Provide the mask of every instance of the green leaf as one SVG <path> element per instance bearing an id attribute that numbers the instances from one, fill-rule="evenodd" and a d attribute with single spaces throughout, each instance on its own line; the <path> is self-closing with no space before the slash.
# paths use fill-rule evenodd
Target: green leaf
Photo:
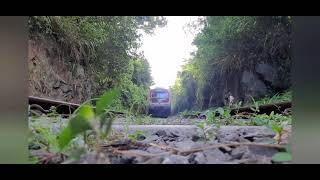
<path id="1" fill-rule="evenodd" d="M 114 115 L 109 113 L 104 113 L 106 114 L 102 114 L 100 117 L 100 125 L 101 131 L 104 126 L 105 128 L 104 130 L 106 131 L 102 132 L 106 135 L 108 135 L 111 130 L 112 124 L 114 120 Z"/>
<path id="2" fill-rule="evenodd" d="M 219 113 L 220 116 L 223 116 L 224 114 L 224 109 L 220 107 L 215 110 L 215 111 Z"/>
<path id="3" fill-rule="evenodd" d="M 99 115 L 103 113 L 105 108 L 110 105 L 115 98 L 119 95 L 119 91 L 118 89 L 115 89 L 108 91 L 103 94 L 97 102 L 96 107 L 96 114 Z"/>
<path id="4" fill-rule="evenodd" d="M 292 160 L 292 155 L 290 153 L 284 152 L 278 152 L 280 153 L 276 153 L 272 158 L 273 161 L 278 162 L 287 162 Z"/>
<path id="5" fill-rule="evenodd" d="M 94 119 L 94 113 L 92 107 L 88 105 L 84 105 L 80 107 L 78 112 L 75 117 L 71 118 L 68 125 L 65 129 L 63 129 L 59 136 L 59 147 L 61 151 L 75 136 L 92 128 L 89 122 L 90 121 Z"/>
<path id="6" fill-rule="evenodd" d="M 279 133 L 282 131 L 282 127 L 276 124 L 273 124 L 272 126 L 272 130 Z"/>
<path id="7" fill-rule="evenodd" d="M 92 128 L 89 122 L 94 119 L 94 113 L 92 107 L 87 105 L 83 105 L 85 106 L 82 106 L 77 115 L 69 121 L 69 127 L 70 127 L 72 131 L 72 135 L 76 135 L 85 131 Z"/>
<path id="8" fill-rule="evenodd" d="M 59 147 L 61 151 L 70 141 L 71 141 L 73 137 L 72 136 L 72 131 L 70 127 L 69 126 L 64 129 L 62 131 L 59 136 Z"/>
<path id="9" fill-rule="evenodd" d="M 224 118 L 228 118 L 232 115 L 230 115 L 231 111 L 230 109 L 226 109 L 225 111 L 224 109 L 224 115 L 223 113 Z"/>
<path id="10" fill-rule="evenodd" d="M 215 118 L 215 111 L 208 110 L 206 113 L 206 116 L 207 122 L 211 124 L 215 123 L 216 119 Z"/>
<path id="11" fill-rule="evenodd" d="M 81 116 L 83 118 L 87 120 L 90 120 L 94 118 L 94 112 L 92 107 L 88 105 L 85 105 L 81 107 L 78 112 L 77 116 Z"/>

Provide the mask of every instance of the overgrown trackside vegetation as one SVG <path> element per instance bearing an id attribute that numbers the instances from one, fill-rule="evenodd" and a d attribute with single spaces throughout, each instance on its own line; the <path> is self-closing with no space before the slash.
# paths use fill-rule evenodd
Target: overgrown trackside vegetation
<path id="1" fill-rule="evenodd" d="M 202 144 L 209 144 L 214 141 L 214 146 L 222 146 L 231 156 L 234 149 L 227 148 L 227 145 L 234 148 L 243 143 L 237 139 L 232 139 L 238 142 L 232 145 L 225 144 L 217 138 L 221 126 L 266 126 L 275 132 L 275 136 L 268 135 L 266 144 L 254 142 L 254 134 L 250 136 L 248 141 L 243 144 L 269 147 L 282 149 L 272 157 L 274 162 L 287 162 L 292 160 L 290 145 L 284 150 L 284 145 L 289 144 L 287 135 L 291 130 L 292 116 L 290 107 L 281 113 L 259 114 L 259 105 L 266 104 L 291 101 L 292 97 L 290 71 L 291 67 L 291 16 L 255 17 L 237 16 L 205 17 L 199 18 L 198 22 L 189 25 L 190 30 L 201 28 L 193 42 L 197 49 L 178 74 L 175 85 L 171 88 L 173 101 L 173 110 L 180 115 L 164 119 L 157 119 L 145 115 L 148 106 L 147 97 L 147 92 L 152 82 L 149 63 L 142 53 L 137 53 L 140 46 L 140 38 L 142 31 L 151 35 L 156 27 L 162 27 L 166 25 L 166 21 L 163 17 L 147 16 L 104 16 L 70 16 L 66 17 L 54 16 L 31 16 L 29 20 L 30 39 L 35 42 L 49 43 L 50 48 L 45 50 L 48 57 L 57 57 L 49 60 L 57 59 L 68 68 L 66 73 L 77 74 L 78 66 L 83 67 L 85 75 L 80 78 L 74 76 L 75 80 L 85 85 L 88 92 L 77 110 L 66 119 L 61 117 L 52 107 L 47 115 L 38 115 L 30 117 L 29 122 L 30 135 L 29 139 L 30 159 L 36 163 L 69 163 L 76 162 L 92 155 L 103 163 L 110 163 L 109 159 L 116 158 L 120 153 L 130 155 L 137 153 L 142 157 L 152 157 L 156 154 L 140 154 L 129 149 L 140 143 L 141 152 L 148 146 L 160 148 L 176 155 L 185 155 L 207 149 L 196 148 L 185 151 L 162 145 L 172 143 L 183 143 L 176 133 L 157 132 L 151 135 L 144 131 L 137 131 L 133 133 L 129 130 L 129 125 L 136 124 L 162 124 L 161 120 L 165 120 L 164 124 L 197 125 L 199 132 L 199 136 L 192 136 L 190 140 Z M 241 112 L 231 113 L 231 109 L 237 109 L 248 104 L 252 105 L 252 112 Z M 122 133 L 111 130 L 114 120 L 125 127 Z M 148 140 L 145 144 L 137 142 L 144 139 Z M 129 157 L 124 163 L 132 163 Z M 117 156 L 105 158 L 111 154 Z"/>
<path id="2" fill-rule="evenodd" d="M 291 56 L 290 52 L 291 46 L 291 28 L 292 20 L 290 16 L 249 17 L 245 16 L 220 16 L 218 17 L 205 17 L 201 19 L 196 23 L 190 26 L 192 28 L 203 26 L 203 28 L 196 36 L 193 43 L 197 48 L 197 50 L 184 66 L 182 71 L 178 73 L 178 77 L 175 84 L 172 88 L 174 104 L 174 111 L 179 112 L 188 109 L 206 109 L 210 107 L 216 107 L 228 105 L 226 98 L 230 95 L 234 97 L 236 102 L 242 101 L 244 104 L 251 101 L 251 97 L 258 98 L 268 95 L 273 95 L 289 88 L 291 83 Z M 262 65 L 262 72 L 257 72 L 257 65 Z M 244 80 L 251 78 L 247 84 Z M 251 85 L 256 83 L 256 86 Z"/>
<path id="3" fill-rule="evenodd" d="M 51 46 L 52 51 L 50 56 L 57 56 L 68 68 L 66 71 L 74 73 L 79 65 L 83 67 L 86 75 L 86 79 L 80 79 L 80 81 L 87 80 L 89 84 L 85 96 L 82 102 L 91 98 L 99 96 L 105 91 L 114 87 L 121 87 L 121 98 L 115 103 L 114 108 L 119 109 L 128 109 L 132 107 L 141 113 L 146 109 L 147 91 L 152 82 L 149 64 L 142 54 L 136 52 L 140 45 L 140 37 L 142 31 L 149 34 L 153 33 L 154 28 L 166 26 L 166 21 L 163 17 L 149 16 L 51 16 L 31 16 L 29 19 L 29 25 L 30 39 L 37 42 L 54 42 L 55 46 Z"/>

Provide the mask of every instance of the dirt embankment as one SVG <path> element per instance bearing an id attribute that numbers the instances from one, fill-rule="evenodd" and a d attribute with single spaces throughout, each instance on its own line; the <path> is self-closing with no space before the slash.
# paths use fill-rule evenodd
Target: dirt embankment
<path id="1" fill-rule="evenodd" d="M 88 73 L 86 72 L 84 67 L 78 64 L 72 63 L 72 61 L 65 58 L 61 55 L 61 50 L 57 44 L 58 43 L 48 40 L 40 40 L 30 39 L 28 43 L 29 47 L 28 54 L 29 78 L 29 95 L 41 97 L 48 98 L 76 103 L 80 103 L 90 98 L 92 95 L 93 84 L 92 79 Z"/>

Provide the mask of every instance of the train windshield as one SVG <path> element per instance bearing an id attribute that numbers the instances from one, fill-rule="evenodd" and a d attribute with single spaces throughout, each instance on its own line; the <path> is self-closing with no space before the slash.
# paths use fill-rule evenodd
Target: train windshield
<path id="1" fill-rule="evenodd" d="M 154 98 L 161 99 L 165 99 L 169 98 L 169 96 L 168 92 L 158 91 L 154 91 L 156 92 L 152 92 L 151 97 Z"/>

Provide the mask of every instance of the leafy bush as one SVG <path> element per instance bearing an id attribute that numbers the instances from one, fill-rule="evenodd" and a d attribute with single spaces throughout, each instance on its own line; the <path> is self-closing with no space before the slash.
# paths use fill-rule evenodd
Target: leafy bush
<path id="1" fill-rule="evenodd" d="M 239 85 L 241 74 L 244 70 L 252 70 L 257 63 L 266 62 L 275 65 L 281 80 L 285 85 L 291 82 L 291 56 L 290 52 L 291 42 L 291 30 L 292 20 L 290 16 L 216 16 L 212 17 L 205 17 L 199 20 L 198 25 L 203 27 L 196 36 L 193 42 L 197 49 L 187 61 L 187 63 L 178 74 L 177 80 L 175 84 L 172 88 L 174 112 L 178 112 L 195 108 L 206 109 L 210 107 L 217 107 L 225 105 L 225 94 L 233 88 L 236 100 L 243 101 L 247 101 L 244 96 L 244 92 L 241 93 Z M 273 91 L 278 92 L 275 88 Z"/>

